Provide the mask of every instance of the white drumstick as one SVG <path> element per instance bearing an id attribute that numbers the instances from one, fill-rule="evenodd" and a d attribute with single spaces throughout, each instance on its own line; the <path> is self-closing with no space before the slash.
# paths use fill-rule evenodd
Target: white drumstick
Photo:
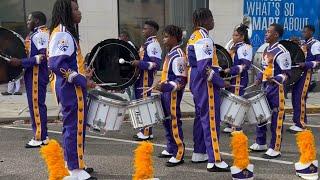
<path id="1" fill-rule="evenodd" d="M 298 65 L 294 65 L 296 66 L 291 66 L 291 68 L 299 68 L 301 66 Z"/>
<path id="2" fill-rule="evenodd" d="M 5 60 L 9 62 L 10 62 L 10 59 L 0 54 L 0 57 Z"/>
<path id="3" fill-rule="evenodd" d="M 146 90 L 141 93 L 142 96 L 144 94 L 147 93 L 155 88 L 156 88 L 157 85 L 158 84 L 155 85 Z M 159 84 L 161 84 L 167 81 L 162 81 L 158 83 Z"/>
<path id="4" fill-rule="evenodd" d="M 131 64 L 130 62 L 125 60 L 122 58 L 120 58 L 119 61 L 120 64 L 126 64 L 124 63 Z"/>
<path id="5" fill-rule="evenodd" d="M 259 68 L 253 64 L 252 63 L 252 67 L 253 67 L 262 73 L 264 72 Z M 274 79 L 271 79 L 273 82 L 280 86 L 281 86 L 283 85 Z"/>
<path id="6" fill-rule="evenodd" d="M 242 85 L 230 85 L 230 87 L 245 87 Z"/>
<path id="7" fill-rule="evenodd" d="M 239 76 L 240 75 L 235 75 L 237 76 L 226 77 L 228 78 L 223 78 L 223 80 L 230 80 Z"/>
<path id="8" fill-rule="evenodd" d="M 93 57 L 91 60 L 91 61 L 88 67 L 92 67 L 91 66 L 95 60 L 101 48 L 102 47 L 98 47 L 98 48 Z"/>
<path id="9" fill-rule="evenodd" d="M 255 84 L 253 84 L 243 89 L 245 92 L 248 88 L 249 89 L 253 87 L 257 85 Z"/>
<path id="10" fill-rule="evenodd" d="M 110 86 L 117 85 L 117 83 L 103 83 L 99 84 L 95 84 L 98 86 Z"/>

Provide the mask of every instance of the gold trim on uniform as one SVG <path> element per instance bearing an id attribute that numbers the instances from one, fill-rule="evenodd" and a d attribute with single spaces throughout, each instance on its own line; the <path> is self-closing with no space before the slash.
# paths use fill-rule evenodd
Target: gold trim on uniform
<path id="1" fill-rule="evenodd" d="M 177 92 L 175 91 L 173 92 L 171 92 L 171 103 L 170 107 L 172 122 L 171 120 L 172 130 L 173 136 L 178 148 L 177 154 L 176 157 L 177 160 L 181 160 L 184 153 L 184 146 L 182 141 L 179 135 L 179 131 L 178 126 L 176 110 L 177 102 Z"/>
<path id="2" fill-rule="evenodd" d="M 304 84 L 303 89 L 301 96 L 301 102 L 300 107 L 301 111 L 300 116 L 300 122 L 303 127 L 305 127 L 305 117 L 306 111 L 305 113 L 306 109 L 306 101 L 305 101 L 309 86 L 309 84 L 311 80 L 311 72 L 312 74 L 311 70 L 308 70 Z"/>
<path id="3" fill-rule="evenodd" d="M 77 86 L 75 86 L 76 93 L 77 97 L 77 103 L 78 101 L 77 107 L 78 105 L 77 114 L 77 118 L 78 116 L 77 123 L 77 150 L 79 167 L 81 169 L 85 168 L 84 167 L 84 163 L 83 156 L 84 152 L 83 145 L 83 130 L 84 125 L 82 124 L 86 123 L 84 121 L 84 104 L 83 93 L 81 87 Z"/>
<path id="4" fill-rule="evenodd" d="M 208 88 L 208 92 L 209 98 L 208 96 L 209 108 L 209 120 L 210 124 L 211 138 L 213 149 L 214 156 L 215 160 L 215 162 L 221 162 L 220 152 L 219 148 L 218 137 L 216 128 L 215 117 L 215 110 L 214 93 L 214 89 L 211 81 L 207 83 Z"/>
<path id="5" fill-rule="evenodd" d="M 35 140 L 40 141 L 41 141 L 41 123 L 39 110 L 38 85 L 39 67 L 40 66 L 36 65 L 33 68 L 33 76 L 32 91 L 33 109 L 35 122 L 36 128 Z"/>
<path id="6" fill-rule="evenodd" d="M 280 151 L 281 138 L 282 134 L 281 130 L 282 130 L 284 113 L 285 100 L 284 95 L 284 90 L 283 86 L 279 86 L 279 92 L 278 90 L 279 96 L 279 110 L 277 120 L 276 134 L 275 151 Z"/>

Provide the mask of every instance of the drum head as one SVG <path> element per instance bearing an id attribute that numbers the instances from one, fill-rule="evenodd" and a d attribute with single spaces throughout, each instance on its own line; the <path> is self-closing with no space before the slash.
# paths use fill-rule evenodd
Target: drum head
<path id="1" fill-rule="evenodd" d="M 219 65 L 222 69 L 226 69 L 231 67 L 232 65 L 232 59 L 230 55 L 227 50 L 223 47 L 217 44 L 215 44 L 216 48 L 216 51 Z M 220 73 L 221 77 L 227 77 L 227 76 L 222 70 Z"/>
<path id="2" fill-rule="evenodd" d="M 97 96 L 95 97 L 101 96 L 111 99 L 119 101 L 123 101 L 123 102 L 127 101 L 127 100 L 117 95 L 103 91 L 104 90 L 99 90 L 93 89 L 95 90 L 90 90 L 89 93 L 90 95 Z"/>
<path id="3" fill-rule="evenodd" d="M 262 91 L 253 91 L 251 92 L 250 92 L 246 94 L 245 93 L 242 97 L 246 99 L 250 99 L 260 94 L 264 94 L 263 93 Z"/>
<path id="4" fill-rule="evenodd" d="M 0 54 L 10 59 L 11 57 L 20 58 L 18 59 L 25 58 L 27 57 L 26 52 L 23 40 L 20 35 L 10 30 L 0 27 Z M 2 58 L 0 58 L 0 84 L 4 84 L 17 79 L 21 77 L 23 73 L 23 69 L 20 65 L 20 67 L 14 67 L 9 65 L 7 61 Z"/>
<path id="5" fill-rule="evenodd" d="M 119 59 L 123 59 L 128 62 L 130 62 L 136 59 L 140 59 L 137 50 L 129 44 L 127 42 L 116 39 L 107 39 L 97 44 L 92 50 L 88 59 L 88 64 L 94 68 L 93 79 L 95 83 L 100 84 L 110 84 L 102 86 L 104 89 L 111 90 L 121 90 L 132 85 L 136 81 L 139 74 L 139 70 L 127 63 L 121 64 L 119 63 Z"/>
<path id="6" fill-rule="evenodd" d="M 292 66 L 298 65 L 298 63 L 302 63 L 305 62 L 305 56 L 302 50 L 299 45 L 291 41 L 283 40 L 279 42 L 279 43 L 285 47 L 290 53 L 291 58 L 292 62 Z M 291 86 L 295 84 L 300 78 L 303 74 L 303 69 L 299 68 L 292 68 L 290 76 L 286 83 L 287 86 Z"/>

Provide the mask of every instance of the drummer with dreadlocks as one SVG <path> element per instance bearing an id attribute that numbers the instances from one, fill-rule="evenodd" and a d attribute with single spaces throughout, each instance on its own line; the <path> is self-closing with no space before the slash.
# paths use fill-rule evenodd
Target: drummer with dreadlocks
<path id="1" fill-rule="evenodd" d="M 75 0 L 57 0 L 54 5 L 52 16 L 52 23 L 50 28 L 49 57 L 49 68 L 53 71 L 56 76 L 59 89 L 58 98 L 61 104 L 63 119 L 63 138 L 64 156 L 71 178 L 84 180 L 85 179 L 98 179 L 90 176 L 94 169 L 85 167 L 84 158 L 84 147 L 87 118 L 87 108 L 86 104 L 87 86 L 94 87 L 93 81 L 87 81 L 88 73 L 85 68 L 85 62 L 80 50 L 78 32 L 75 25 L 81 22 L 81 13 Z"/>
<path id="2" fill-rule="evenodd" d="M 146 21 L 143 28 L 142 32 L 144 37 L 146 41 L 141 47 L 139 52 L 140 60 L 133 60 L 132 65 L 140 69 L 141 71 L 140 75 L 138 79 L 135 84 L 135 99 L 145 98 L 151 96 L 151 92 L 143 93 L 143 88 L 151 87 L 154 81 L 154 76 L 156 71 L 160 69 L 161 57 L 162 51 L 159 43 L 156 36 L 159 29 L 159 25 L 154 21 Z M 152 127 L 147 127 L 141 129 L 134 137 L 137 141 L 148 140 L 153 139 Z"/>
<path id="3" fill-rule="evenodd" d="M 262 84 L 265 90 L 268 102 L 272 111 L 271 126 L 270 128 L 271 132 L 271 140 L 268 148 L 267 143 L 267 135 L 266 137 L 267 129 L 266 122 L 258 125 L 256 129 L 256 140 L 254 144 L 249 147 L 253 151 L 266 151 L 262 158 L 273 159 L 281 156 L 281 151 L 280 153 L 282 139 L 283 123 L 285 116 L 284 108 L 285 104 L 284 93 L 284 85 L 289 76 L 289 73 L 291 69 L 291 59 L 290 54 L 286 48 L 283 45 L 279 44 L 279 40 L 282 36 L 284 32 L 283 27 L 278 24 L 271 24 L 268 28 L 265 36 L 266 42 L 270 44 L 265 50 L 263 56 L 262 62 L 263 68 L 263 72 L 259 73 L 256 80 L 255 85 Z"/>
<path id="4" fill-rule="evenodd" d="M 27 26 L 30 33 L 27 37 L 25 41 L 25 46 L 29 57 L 21 60 L 16 58 L 12 58 L 9 63 L 14 66 L 18 66 L 22 65 L 25 69 L 24 78 L 25 83 L 29 109 L 34 137 L 24 146 L 27 148 L 37 148 L 48 143 L 47 126 L 47 108 L 45 104 L 46 93 L 47 89 L 47 85 L 49 81 L 48 76 L 48 70 L 46 54 L 47 49 L 49 40 L 49 30 L 45 27 L 46 21 L 46 17 L 44 13 L 36 11 L 29 14 L 27 22 Z"/>
<path id="5" fill-rule="evenodd" d="M 245 25 L 241 24 L 239 28 L 238 26 L 233 33 L 232 40 L 233 38 L 233 45 L 230 50 L 229 52 L 233 60 L 233 64 L 231 68 L 228 68 L 223 71 L 227 74 L 230 74 L 233 78 L 231 79 L 231 83 L 232 87 L 227 88 L 228 91 L 238 96 L 242 96 L 245 91 L 243 90 L 247 87 L 249 78 L 248 77 L 248 71 L 251 66 L 252 58 L 252 49 L 248 35 L 248 27 Z M 226 133 L 230 133 L 233 131 L 232 127 L 229 123 L 227 127 L 222 131 Z"/>
<path id="6" fill-rule="evenodd" d="M 209 31 L 213 29 L 214 25 L 214 22 L 212 14 L 210 10 L 205 8 L 201 8 L 194 11 L 193 16 L 193 23 L 195 29 L 188 42 L 187 49 L 187 55 L 189 63 L 191 67 L 190 86 L 194 99 L 196 110 L 196 117 L 194 123 L 194 151 L 192 157 L 192 161 L 196 163 L 208 161 L 207 170 L 211 172 L 229 172 L 230 170 L 229 166 L 223 161 L 220 152 L 219 144 L 220 118 L 220 97 L 219 93 L 220 89 L 229 85 L 221 78 L 219 74 L 220 67 L 219 66 L 214 44 L 213 40 L 209 36 Z"/>
<path id="7" fill-rule="evenodd" d="M 158 84 L 157 89 L 162 92 L 161 98 L 164 111 L 166 117 L 167 117 L 164 121 L 165 132 L 167 141 L 167 146 L 165 150 L 161 153 L 159 157 L 166 157 L 170 158 L 166 165 L 166 166 L 171 167 L 184 163 L 184 155 L 185 147 L 183 141 L 183 137 L 181 115 L 180 104 L 182 99 L 184 88 L 187 82 L 187 70 L 186 66 L 187 64 L 186 60 L 185 55 L 180 46 L 182 38 L 182 30 L 178 27 L 173 25 L 169 25 L 165 27 L 164 32 L 163 44 L 167 47 L 168 52 L 165 58 L 162 71 L 161 78 L 162 84 Z"/>
<path id="8" fill-rule="evenodd" d="M 302 45 L 302 49 L 304 52 L 306 57 L 305 62 L 300 64 L 300 66 L 304 71 L 303 75 L 300 78 L 297 83 L 295 83 L 292 89 L 292 95 L 293 115 L 293 119 L 294 125 L 289 128 L 288 131 L 294 133 L 300 132 L 304 129 L 307 122 L 306 105 L 307 95 L 311 80 L 312 76 L 313 69 L 317 67 L 320 62 L 320 42 L 313 37 L 315 30 L 314 26 L 310 25 L 306 25 L 303 31 L 304 41 Z"/>

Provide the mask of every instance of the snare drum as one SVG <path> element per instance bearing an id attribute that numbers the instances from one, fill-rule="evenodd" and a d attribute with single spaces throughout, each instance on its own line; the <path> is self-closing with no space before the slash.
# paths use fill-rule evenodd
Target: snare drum
<path id="1" fill-rule="evenodd" d="M 88 101 L 88 116 L 87 114 L 88 123 L 89 127 L 95 131 L 97 131 L 103 133 L 106 131 L 113 130 L 119 130 L 124 118 L 126 109 L 127 101 L 121 97 L 101 90 L 95 90 L 97 89 L 89 91 L 88 96 L 89 96 Z"/>
<path id="2" fill-rule="evenodd" d="M 247 115 L 247 119 L 250 124 L 261 124 L 269 121 L 270 120 L 271 120 L 272 115 L 270 107 L 266 97 L 266 95 L 264 92 L 260 91 L 254 91 L 244 95 L 243 97 L 249 101 L 251 105 L 249 111 Z"/>
<path id="3" fill-rule="evenodd" d="M 241 127 L 242 123 L 243 124 L 246 113 L 249 109 L 250 107 L 250 103 L 245 99 L 241 97 L 231 93 L 230 92 L 225 90 L 221 90 L 222 101 L 220 111 L 221 118 L 223 122 L 227 123 L 236 127 Z"/>
<path id="4" fill-rule="evenodd" d="M 144 98 L 142 98 L 137 100 L 133 100 L 129 102 L 128 109 L 132 124 L 134 128 L 139 128 L 148 127 L 161 121 L 164 120 L 164 114 L 161 102 L 161 98 L 159 94 Z"/>

